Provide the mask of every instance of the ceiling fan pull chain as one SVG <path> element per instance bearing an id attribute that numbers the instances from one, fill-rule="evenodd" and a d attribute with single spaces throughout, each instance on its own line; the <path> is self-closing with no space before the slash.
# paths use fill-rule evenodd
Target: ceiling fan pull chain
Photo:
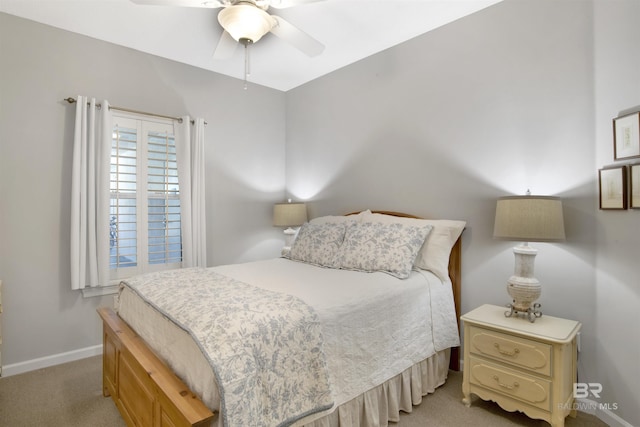
<path id="1" fill-rule="evenodd" d="M 245 39 L 244 40 L 240 40 L 243 42 L 245 50 L 245 59 L 244 80 L 244 90 L 247 90 L 247 83 L 248 77 L 250 74 L 250 66 L 249 45 L 252 43 L 251 40 Z"/>
<path id="2" fill-rule="evenodd" d="M 246 76 L 250 76 L 251 72 L 250 71 L 250 57 L 249 44 L 248 42 L 245 46 L 245 72 Z"/>

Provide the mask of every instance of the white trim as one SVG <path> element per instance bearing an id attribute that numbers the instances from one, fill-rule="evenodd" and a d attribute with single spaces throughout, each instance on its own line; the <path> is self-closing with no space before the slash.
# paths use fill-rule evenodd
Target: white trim
<path id="1" fill-rule="evenodd" d="M 609 410 L 598 410 L 598 412 L 594 415 L 601 420 L 611 427 L 633 427 L 632 424 L 623 419 L 619 416 Z"/>
<path id="2" fill-rule="evenodd" d="M 604 404 L 588 399 L 578 398 L 576 402 L 579 411 L 594 415 L 599 419 L 611 427 L 632 427 L 634 426 L 616 414 L 611 410 L 604 406 Z"/>
<path id="3" fill-rule="evenodd" d="M 13 364 L 3 366 L 2 373 L 2 377 L 6 377 L 23 373 L 39 369 L 57 365 L 82 359 L 103 354 L 102 353 L 103 344 L 99 345 L 43 357 Z"/>
<path id="4" fill-rule="evenodd" d="M 81 290 L 84 298 L 116 294 L 118 291 L 119 285 L 117 284 L 115 285 L 104 286 L 88 287 L 84 288 Z"/>

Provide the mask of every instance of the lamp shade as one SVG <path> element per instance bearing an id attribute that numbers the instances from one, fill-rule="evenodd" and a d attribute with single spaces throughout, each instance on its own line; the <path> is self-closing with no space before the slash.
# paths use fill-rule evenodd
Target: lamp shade
<path id="1" fill-rule="evenodd" d="M 273 28 L 275 21 L 268 13 L 256 6 L 245 4 L 236 4 L 222 9 L 218 15 L 218 20 L 222 27 L 237 41 L 243 39 L 247 39 L 254 43 L 256 42 Z"/>
<path id="2" fill-rule="evenodd" d="M 513 240 L 527 242 L 553 242 L 565 240 L 565 236 L 562 203 L 559 197 L 539 196 L 511 196 L 498 199 L 496 209 L 494 229 L 494 239 Z"/>
<path id="3" fill-rule="evenodd" d="M 293 227 L 303 225 L 307 220 L 307 216 L 306 205 L 303 203 L 280 203 L 274 205 L 273 214 L 273 225 L 280 227 Z"/>

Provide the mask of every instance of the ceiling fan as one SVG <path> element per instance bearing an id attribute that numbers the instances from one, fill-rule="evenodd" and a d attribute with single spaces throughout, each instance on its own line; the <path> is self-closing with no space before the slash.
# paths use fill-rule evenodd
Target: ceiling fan
<path id="1" fill-rule="evenodd" d="M 270 32 L 289 43 L 302 52 L 311 57 L 319 55 L 324 49 L 324 45 L 318 41 L 279 16 L 272 15 L 267 12 L 268 8 L 281 9 L 296 6 L 302 4 L 318 2 L 323 0 L 130 0 L 134 3 L 144 5 L 159 5 L 210 8 L 223 8 L 218 14 L 218 21 L 224 30 L 215 50 L 213 59 L 225 59 L 231 57 L 235 51 L 238 43 L 243 44 L 246 48 L 251 44 L 255 43 L 267 33 Z"/>

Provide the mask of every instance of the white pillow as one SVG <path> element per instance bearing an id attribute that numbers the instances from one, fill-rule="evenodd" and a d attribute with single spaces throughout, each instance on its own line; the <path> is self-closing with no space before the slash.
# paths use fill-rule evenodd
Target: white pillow
<path id="1" fill-rule="evenodd" d="M 397 223 L 412 225 L 416 226 L 421 225 L 430 225 L 434 227 L 427 237 L 415 260 L 414 267 L 430 271 L 444 281 L 449 277 L 448 267 L 451 250 L 463 231 L 466 225 L 466 221 L 452 220 L 441 220 L 419 219 L 392 216 L 390 215 L 369 213 L 363 216 L 363 220 L 368 222 Z"/>
<path id="2" fill-rule="evenodd" d="M 282 254 L 287 258 L 325 267 L 335 268 L 339 268 L 339 265 L 337 256 L 344 239 L 347 223 L 331 223 L 317 224 L 305 223 L 301 227 L 293 244 L 288 254 Z"/>
<path id="3" fill-rule="evenodd" d="M 368 272 L 384 272 L 402 279 L 407 278 L 411 271 L 417 255 L 433 226 L 416 226 L 397 223 L 388 224 L 368 222 L 353 222 L 348 226 L 343 243 L 339 252 L 340 268 L 344 269 Z"/>

